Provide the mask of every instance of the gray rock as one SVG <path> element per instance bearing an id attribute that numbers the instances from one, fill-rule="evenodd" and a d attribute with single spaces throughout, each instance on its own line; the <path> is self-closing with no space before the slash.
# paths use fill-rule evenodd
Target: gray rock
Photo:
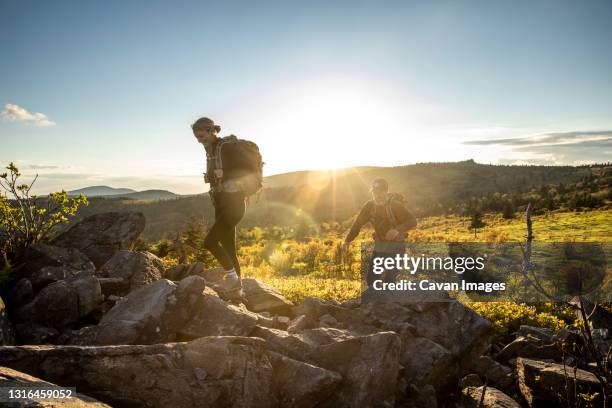
<path id="1" fill-rule="evenodd" d="M 96 276 L 100 278 L 108 278 L 121 279 L 126 282 L 127 290 L 122 290 L 121 284 L 115 282 L 115 291 L 106 293 L 122 296 L 145 285 L 161 279 L 164 273 L 165 268 L 162 260 L 153 254 L 148 252 L 138 252 L 126 250 L 122 250 L 117 252 L 96 272 Z M 109 282 L 105 282 L 107 291 L 111 290 L 108 286 Z"/>
<path id="2" fill-rule="evenodd" d="M 446 385 L 457 377 L 458 367 L 454 363 L 453 358 L 448 350 L 442 346 L 426 338 L 416 337 L 403 342 L 401 352 L 400 363 L 404 368 L 403 372 L 408 383 L 413 383 L 418 386 L 428 384 L 432 384 L 436 389 Z"/>
<path id="3" fill-rule="evenodd" d="M 495 357 L 498 361 L 502 362 L 506 362 L 513 358 L 515 358 L 520 350 L 528 345 L 531 341 L 527 337 L 518 337 L 510 343 L 509 343 L 501 350 L 499 352 Z"/>
<path id="4" fill-rule="evenodd" d="M 313 328 L 317 327 L 317 323 L 312 319 L 305 315 L 301 315 L 290 321 L 289 326 L 288 324 L 287 331 L 290 333 L 297 333 L 304 330 Z"/>
<path id="5" fill-rule="evenodd" d="M 196 307 L 194 315 L 182 328 L 178 334 L 180 340 L 188 340 L 200 337 L 209 336 L 219 336 L 224 335 L 245 336 L 250 334 L 258 321 L 258 316 L 254 313 L 249 311 L 245 308 L 230 304 L 220 298 L 215 294 L 207 291 L 202 294 Z"/>
<path id="6" fill-rule="evenodd" d="M 261 312 L 266 311 L 274 314 L 285 315 L 289 315 L 294 304 L 288 300 L 271 286 L 252 278 L 245 278 L 241 280 L 244 292 L 245 304 L 248 309 L 254 312 Z"/>
<path id="7" fill-rule="evenodd" d="M 104 315 L 97 327 L 96 344 L 104 345 L 117 344 L 148 344 L 166 341 L 170 335 L 166 329 L 166 325 L 164 321 L 170 301 L 170 297 L 176 291 L 176 285 L 170 281 L 162 279 L 134 291 L 120 301 Z"/>
<path id="8" fill-rule="evenodd" d="M 280 406 L 302 408 L 318 406 L 323 402 L 329 400 L 342 379 L 341 375 L 333 371 L 295 360 L 277 353 L 269 352 L 270 359 L 274 372 L 273 386 L 279 402 Z"/>
<path id="9" fill-rule="evenodd" d="M 106 297 L 114 296 L 118 297 L 122 297 L 123 295 L 118 296 L 117 294 L 127 294 L 130 290 L 130 282 L 124 279 L 120 278 L 105 278 L 97 277 L 100 284 L 102 293 Z"/>
<path id="10" fill-rule="evenodd" d="M 486 408 L 519 408 L 522 406 L 500 390 L 492 387 L 486 387 L 485 393 L 482 405 L 480 405 L 480 400 L 481 400 L 484 387 L 482 386 L 477 387 L 469 386 L 462 390 L 463 397 L 462 400 L 462 406 L 466 408 L 475 408 L 479 407 Z"/>
<path id="11" fill-rule="evenodd" d="M 84 347 L 72 346 L 36 346 L 0 347 L 0 365 L 12 368 L 64 386 L 76 387 L 77 390 L 114 406 L 135 406 L 184 408 L 198 406 L 266 407 L 277 406 L 272 380 L 273 372 L 263 340 L 255 338 L 233 337 L 207 337 L 184 343 Z"/>
<path id="12" fill-rule="evenodd" d="M 206 286 L 204 279 L 198 276 L 189 276 L 176 284 L 166 279 L 162 279 L 144 286 L 130 293 L 117 303 L 102 318 L 97 328 L 98 334 L 96 338 L 96 344 L 148 344 L 172 341 L 187 341 L 201 337 L 230 335 L 241 336 L 250 334 L 258 320 L 258 316 L 242 307 L 229 304 L 218 297 L 216 293 Z"/>
<path id="13" fill-rule="evenodd" d="M 16 283 L 8 296 L 8 301 L 12 308 L 16 308 L 28 303 L 33 299 L 34 294 L 32 282 L 26 278 L 20 278 Z"/>
<path id="14" fill-rule="evenodd" d="M 310 356 L 315 353 L 317 344 L 314 343 L 303 338 L 302 336 L 285 332 L 281 330 L 264 327 L 257 325 L 251 333 L 251 336 L 258 337 L 266 340 L 267 348 L 272 351 L 288 356 L 296 360 L 305 361 L 311 361 Z"/>
<path id="15" fill-rule="evenodd" d="M 138 212 L 108 212 L 89 216 L 71 227 L 53 240 L 51 244 L 62 247 L 80 249 L 94 264 L 98 268 L 111 258 L 116 251 L 129 249 L 144 229 L 145 225 L 145 218 L 143 214 Z"/>
<path id="16" fill-rule="evenodd" d="M 316 365 L 331 370 L 339 372 L 343 378 L 342 384 L 329 402 L 335 407 L 391 406 L 395 404 L 395 395 L 399 369 L 400 340 L 396 333 L 388 332 L 382 332 L 370 335 L 355 337 L 350 339 L 319 346 L 315 353 Z"/>
<path id="17" fill-rule="evenodd" d="M 16 325 L 15 328 L 20 344 L 30 344 L 34 345 L 41 344 L 53 344 L 60 333 L 56 329 L 44 326 L 34 323 L 22 323 Z"/>
<path id="18" fill-rule="evenodd" d="M 322 315 L 329 314 L 339 321 L 345 321 L 350 320 L 356 316 L 352 311 L 353 310 L 340 306 L 337 302 L 327 301 L 316 298 L 306 298 L 299 305 L 294 307 L 291 314 L 294 318 L 301 315 L 305 315 L 317 322 Z"/>
<path id="19" fill-rule="evenodd" d="M 531 336 L 548 343 L 552 342 L 554 334 L 551 329 L 544 328 L 525 325 L 521 325 L 517 333 L 517 337 L 526 337 Z"/>
<path id="20" fill-rule="evenodd" d="M 13 326 L 6 311 L 5 304 L 0 296 L 0 345 L 11 345 L 16 344 L 15 331 Z"/>
<path id="21" fill-rule="evenodd" d="M 598 397 L 593 402 L 596 407 L 602 402 L 602 385 L 594 374 L 584 370 L 578 369 L 574 375 L 574 369 L 558 364 L 524 358 L 517 358 L 518 383 L 521 392 L 530 407 L 548 407 L 556 404 L 575 406 L 579 402 L 572 399 L 575 392 L 588 394 L 599 393 Z"/>
<path id="22" fill-rule="evenodd" d="M 31 322 L 61 330 L 75 323 L 92 312 L 102 300 L 101 290 L 97 279 L 92 276 L 79 276 L 55 282 L 45 287 L 35 296 L 33 300 L 16 311 L 16 316 L 20 322 Z"/>
<path id="23" fill-rule="evenodd" d="M 112 408 L 108 405 L 100 402 L 92 398 L 79 393 L 72 395 L 70 399 L 43 400 L 39 399 L 25 399 L 8 403 L 6 401 L 4 406 L 11 408 L 29 408 L 33 407 L 44 408 Z M 57 387 L 57 385 L 7 367 L 0 367 L 0 388 L 7 389 L 21 389 L 33 387 L 39 388 L 50 389 Z"/>
<path id="24" fill-rule="evenodd" d="M 512 368 L 503 365 L 497 362 L 488 356 L 480 356 L 475 362 L 473 369 L 480 377 L 488 379 L 488 384 L 505 392 L 512 394 L 515 390 L 515 380 Z"/>
<path id="25" fill-rule="evenodd" d="M 430 383 L 423 386 L 417 386 L 411 383 L 408 387 L 406 395 L 404 396 L 400 406 L 407 408 L 437 408 L 437 403 L 436 390 Z"/>
<path id="26" fill-rule="evenodd" d="M 31 282 L 35 288 L 40 288 L 50 283 L 80 275 L 93 275 L 95 271 L 94 265 L 88 257 L 79 250 L 72 248 L 65 248 L 58 246 L 49 245 L 42 243 L 37 243 L 30 246 L 26 252 L 23 273 Z"/>
<path id="27" fill-rule="evenodd" d="M 361 315 L 361 321 L 365 322 L 382 330 L 390 330 L 398 333 L 402 341 L 402 347 L 407 347 L 415 338 L 424 338 L 446 350 L 450 358 L 442 357 L 445 353 L 437 353 L 438 347 L 432 345 L 432 357 L 437 356 L 432 361 L 438 361 L 439 367 L 447 367 L 442 376 L 430 375 L 425 377 L 434 378 L 436 390 L 442 394 L 446 392 L 447 388 L 455 386 L 461 376 L 469 373 L 474 362 L 488 348 L 493 330 L 491 323 L 460 303 L 455 300 L 451 301 L 422 303 L 374 303 L 366 302 L 354 310 L 358 312 L 357 316 Z M 402 352 L 402 358 L 406 361 L 410 361 L 410 354 L 419 354 L 421 350 L 412 350 L 408 353 Z M 353 330 L 353 321 L 348 321 L 348 328 Z M 414 356 L 417 360 L 422 357 Z M 423 365 L 425 371 L 427 366 Z M 356 327 L 360 327 L 358 322 Z"/>
<path id="28" fill-rule="evenodd" d="M 332 315 L 328 314 L 325 314 L 320 317 L 319 318 L 319 322 L 322 326 L 327 327 L 333 327 L 337 325 L 338 323 L 337 319 L 335 319 Z"/>
<path id="29" fill-rule="evenodd" d="M 206 270 L 205 265 L 201 262 L 196 262 L 191 264 L 180 264 L 170 268 L 165 271 L 164 278 L 174 281 L 179 281 L 189 276 L 198 275 L 202 273 Z"/>

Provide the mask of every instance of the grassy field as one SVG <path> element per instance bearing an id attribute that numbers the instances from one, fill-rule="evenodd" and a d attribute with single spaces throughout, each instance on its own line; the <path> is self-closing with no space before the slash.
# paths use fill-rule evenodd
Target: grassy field
<path id="1" fill-rule="evenodd" d="M 257 265 L 247 265 L 244 269 L 243 275 L 257 278 L 272 285 L 292 301 L 298 302 L 308 296 L 340 301 L 359 297 L 361 286 L 357 273 L 347 277 L 338 276 L 330 277 L 338 273 L 326 271 L 325 260 L 320 260 L 318 270 L 306 270 L 296 275 L 283 273 L 283 267 L 277 269 L 265 261 Z M 409 239 L 414 242 L 450 242 L 483 241 L 489 242 L 522 241 L 526 233 L 524 220 L 520 218 L 509 220 L 504 219 L 500 216 L 485 216 L 483 219 L 486 225 L 483 229 L 478 231 L 476 239 L 473 232 L 469 230 L 469 219 L 455 216 L 448 217 L 432 217 L 420 220 L 418 228 L 410 234 Z M 533 226 L 536 242 L 612 242 L 612 211 L 590 211 L 573 213 L 552 213 L 533 218 Z M 285 242 L 284 246 L 288 256 L 301 250 L 299 245 Z M 334 245 L 338 245 L 343 238 L 340 234 L 324 237 L 328 241 L 332 240 Z M 354 264 L 358 264 L 357 244 L 353 244 Z M 241 253 L 253 252 L 253 247 L 242 248 Z M 366 230 L 360 236 L 361 240 L 370 235 Z M 301 256 L 297 256 L 293 262 L 299 262 Z"/>
<path id="2" fill-rule="evenodd" d="M 334 255 L 343 238 L 344 233 L 337 231 L 311 240 L 307 243 L 299 243 L 289 239 L 276 246 L 263 239 L 241 248 L 241 257 L 247 264 L 243 271 L 243 275 L 257 278 L 273 286 L 293 302 L 298 303 L 306 297 L 316 297 L 340 302 L 360 297 L 361 285 L 358 272 L 359 264 L 358 243 L 352 245 L 353 256 L 352 264 L 347 267 L 336 265 Z M 524 217 L 507 220 L 498 215 L 482 218 L 486 226 L 477 232 L 476 239 L 469 227 L 470 219 L 455 216 L 445 217 L 432 217 L 419 220 L 419 227 L 409 235 L 410 242 L 522 242 L 526 234 Z M 576 324 L 573 312 L 565 307 L 548 303 L 538 304 L 520 304 L 509 302 L 466 302 L 466 305 L 492 322 L 499 340 L 507 339 L 522 324 L 542 326 L 557 330 L 567 325 Z M 612 242 L 612 210 L 585 212 L 559 212 L 533 217 L 533 228 L 536 242 Z M 293 264 L 303 267 L 296 273 L 287 274 L 286 270 Z M 362 231 L 358 240 L 368 241 L 371 231 Z M 313 252 L 318 257 L 310 263 L 306 262 Z M 253 265 L 253 259 L 267 258 Z M 271 255 L 266 258 L 265 247 Z"/>

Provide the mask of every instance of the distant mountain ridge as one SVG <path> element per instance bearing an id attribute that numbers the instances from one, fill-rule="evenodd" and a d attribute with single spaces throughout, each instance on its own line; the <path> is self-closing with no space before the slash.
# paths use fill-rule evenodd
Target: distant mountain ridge
<path id="1" fill-rule="evenodd" d="M 139 191 L 128 188 L 115 188 L 107 186 L 92 186 L 70 191 L 68 193 L 69 196 L 75 196 L 82 194 L 88 197 L 115 198 L 122 198 L 138 200 L 165 200 L 178 198 L 179 195 L 169 191 L 156 189 Z"/>
<path id="2" fill-rule="evenodd" d="M 115 188 L 107 186 L 101 185 L 103 186 L 91 186 L 75 190 L 69 191 L 67 195 L 72 196 L 82 194 L 88 196 L 88 197 L 105 196 L 123 194 L 127 194 L 136 192 L 136 190 L 128 188 Z"/>

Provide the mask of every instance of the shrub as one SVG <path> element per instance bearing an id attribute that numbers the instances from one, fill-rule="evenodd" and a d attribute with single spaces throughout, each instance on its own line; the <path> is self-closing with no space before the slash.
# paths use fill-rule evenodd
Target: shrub
<path id="1" fill-rule="evenodd" d="M 45 197 L 40 197 L 29 194 L 37 177 L 29 184 L 19 184 L 19 178 L 21 174 L 15 164 L 11 163 L 7 168 L 8 172 L 0 174 L 0 252 L 2 256 L 2 275 L 6 278 L 15 267 L 19 267 L 27 247 L 35 243 L 48 239 L 57 226 L 68 221 L 71 216 L 75 215 L 79 207 L 88 203 L 87 198 L 82 195 L 70 198 L 65 191 L 52 193 Z"/>

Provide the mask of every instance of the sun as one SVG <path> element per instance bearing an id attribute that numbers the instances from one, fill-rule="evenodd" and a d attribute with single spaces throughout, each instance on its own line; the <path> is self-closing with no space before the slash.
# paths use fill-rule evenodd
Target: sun
<path id="1" fill-rule="evenodd" d="M 264 146 L 274 157 L 276 164 L 281 163 L 289 168 L 316 169 L 334 169 L 374 163 L 384 160 L 384 148 L 389 148 L 377 143 L 386 136 L 402 134 L 410 125 L 410 119 L 403 110 L 406 106 L 406 101 L 399 101 L 395 93 L 372 82 L 341 79 L 334 79 L 311 81 L 282 89 L 268 99 L 267 107 L 269 120 L 265 125 L 265 133 L 270 141 L 269 146 Z"/>

